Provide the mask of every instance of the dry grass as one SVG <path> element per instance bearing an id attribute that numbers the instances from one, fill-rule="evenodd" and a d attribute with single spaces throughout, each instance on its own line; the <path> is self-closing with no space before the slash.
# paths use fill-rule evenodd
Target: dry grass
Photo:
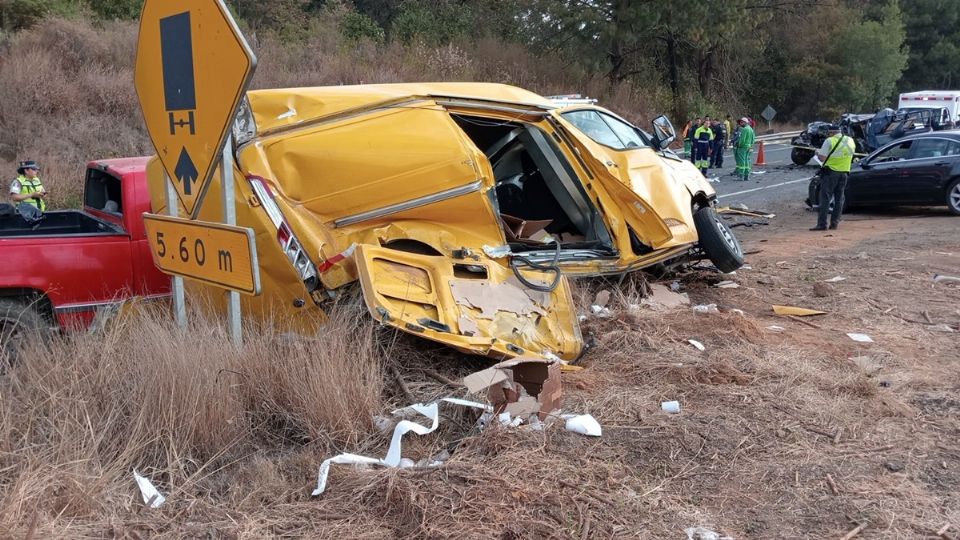
<path id="1" fill-rule="evenodd" d="M 137 23 L 109 21 L 94 23 L 50 18 L 29 31 L 13 35 L 6 43 L 0 43 L 0 171 L 12 177 L 17 159 L 38 159 L 44 167 L 43 175 L 54 206 L 79 205 L 84 167 L 89 160 L 148 154 L 153 152 L 145 132 L 133 83 L 137 29 Z M 335 20 L 314 20 L 305 42 L 293 42 L 269 35 L 256 36 L 253 42 L 259 61 L 252 87 L 258 88 L 429 81 L 484 81 L 509 83 L 547 94 L 581 92 L 600 99 L 603 104 L 644 125 L 664 107 L 667 99 L 642 86 L 626 84 L 611 87 L 606 79 L 574 69 L 560 58 L 538 58 L 522 47 L 490 40 L 439 47 L 343 42 Z"/>

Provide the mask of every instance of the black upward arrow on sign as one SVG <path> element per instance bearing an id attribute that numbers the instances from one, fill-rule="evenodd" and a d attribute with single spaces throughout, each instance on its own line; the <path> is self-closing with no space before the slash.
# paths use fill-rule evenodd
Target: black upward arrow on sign
<path id="1" fill-rule="evenodd" d="M 185 195 L 191 195 L 192 188 L 191 186 L 198 178 L 198 171 L 194 163 L 185 148 L 182 147 L 175 170 L 176 176 L 183 186 L 183 191 Z"/>

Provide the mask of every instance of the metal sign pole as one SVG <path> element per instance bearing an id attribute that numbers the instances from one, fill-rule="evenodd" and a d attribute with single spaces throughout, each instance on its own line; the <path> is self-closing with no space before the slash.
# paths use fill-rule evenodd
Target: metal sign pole
<path id="1" fill-rule="evenodd" d="M 222 196 L 223 218 L 225 225 L 236 225 L 236 212 L 234 186 L 234 162 L 232 152 L 232 135 L 228 134 L 222 153 L 221 164 Z M 227 297 L 227 312 L 230 337 L 235 346 L 239 347 L 242 343 L 242 333 L 240 299 L 240 292 L 230 291 L 225 293 Z"/>
<path id="2" fill-rule="evenodd" d="M 172 291 L 174 318 L 179 328 L 186 329 L 187 324 L 185 306 L 185 295 L 183 282 L 183 278 L 175 275 L 172 279 Z M 168 214 L 172 217 L 177 217 L 178 213 L 178 198 L 174 187 L 168 174 L 164 171 L 164 177 L 165 195 Z"/>

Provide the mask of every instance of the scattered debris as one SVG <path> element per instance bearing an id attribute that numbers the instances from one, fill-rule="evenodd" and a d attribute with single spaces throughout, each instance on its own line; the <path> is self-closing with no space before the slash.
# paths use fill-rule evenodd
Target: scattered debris
<path id="1" fill-rule="evenodd" d="M 775 325 L 771 325 L 766 327 L 766 329 L 776 332 L 783 332 L 785 329 L 783 327 Z"/>
<path id="2" fill-rule="evenodd" d="M 825 280 L 824 281 L 824 282 L 829 283 L 835 283 L 843 281 L 844 281 L 848 278 L 841 276 L 835 276 L 835 277 Z"/>
<path id="3" fill-rule="evenodd" d="M 492 404 L 496 413 L 508 412 L 515 417 L 525 418 L 537 413 L 540 420 L 545 420 L 548 414 L 558 408 L 561 395 L 561 384 L 560 379 L 561 361 L 522 357 L 505 361 L 465 377 L 463 381 L 470 395 L 486 390 L 488 398 Z"/>
<path id="4" fill-rule="evenodd" d="M 943 282 L 947 281 L 956 282 L 960 282 L 960 277 L 951 276 L 938 274 L 934 274 L 933 281 L 936 282 Z"/>
<path id="5" fill-rule="evenodd" d="M 705 347 L 702 343 L 698 341 L 693 339 L 689 339 L 688 342 L 689 343 L 700 351 L 702 352 L 705 351 Z"/>
<path id="6" fill-rule="evenodd" d="M 827 312 L 793 306 L 773 305 L 772 308 L 775 314 L 784 316 L 788 316 L 790 315 L 802 317 L 807 316 L 822 315 L 827 314 Z"/>
<path id="7" fill-rule="evenodd" d="M 599 437 L 602 435 L 602 430 L 600 425 L 592 415 L 586 414 L 582 415 L 565 415 L 561 416 L 566 420 L 565 430 L 588 436 Z"/>
<path id="8" fill-rule="evenodd" d="M 155 487 L 150 480 L 140 475 L 135 468 L 133 471 L 134 478 L 141 493 L 144 503 L 147 507 L 155 509 L 160 507 L 165 502 L 165 498 Z"/>
<path id="9" fill-rule="evenodd" d="M 664 310 L 675 309 L 685 305 L 689 305 L 690 301 L 688 294 L 675 292 L 669 287 L 660 283 L 654 283 L 650 285 L 650 294 L 641 300 L 641 305 L 646 306 L 654 310 Z"/>
<path id="10" fill-rule="evenodd" d="M 848 337 L 857 342 L 866 343 L 874 343 L 874 340 L 868 335 L 860 333 L 847 333 Z"/>
<path id="11" fill-rule="evenodd" d="M 737 282 L 730 280 L 726 280 L 718 283 L 714 285 L 714 287 L 721 288 L 738 288 L 741 286 Z"/>
<path id="12" fill-rule="evenodd" d="M 331 464 L 375 465 L 389 467 L 410 466 L 414 464 L 412 460 L 404 461 L 401 457 L 402 448 L 401 444 L 402 436 L 411 431 L 419 435 L 426 435 L 436 430 L 439 424 L 439 403 L 443 402 L 461 406 L 475 408 L 488 412 L 492 412 L 493 408 L 485 404 L 454 398 L 445 398 L 428 404 L 415 404 L 405 408 L 394 411 L 394 415 L 401 415 L 415 413 L 425 417 L 432 423 L 429 427 L 409 420 L 402 420 L 395 426 L 389 448 L 385 457 L 381 459 L 347 453 L 341 454 L 327 459 L 321 463 L 318 473 L 317 487 L 311 494 L 315 497 L 321 495 L 325 490 L 329 469 Z M 432 460 L 424 463 L 424 466 L 440 466 L 441 461 Z"/>
<path id="13" fill-rule="evenodd" d="M 681 408 L 679 401 L 673 400 L 675 401 L 667 401 L 661 402 L 661 410 L 668 413 L 672 414 L 676 414 L 680 412 Z"/>
<path id="14" fill-rule="evenodd" d="M 609 290 L 603 290 L 598 292 L 594 300 L 593 305 L 603 308 L 607 306 L 611 297 L 611 294 Z"/>
<path id="15" fill-rule="evenodd" d="M 684 531 L 687 536 L 687 540 L 733 540 L 733 538 L 728 536 L 722 536 L 718 533 L 705 527 L 693 527 L 685 529 Z"/>
<path id="16" fill-rule="evenodd" d="M 703 305 L 696 305 L 692 308 L 695 313 L 702 314 L 706 314 L 719 313 L 719 310 L 716 304 L 705 304 Z"/>

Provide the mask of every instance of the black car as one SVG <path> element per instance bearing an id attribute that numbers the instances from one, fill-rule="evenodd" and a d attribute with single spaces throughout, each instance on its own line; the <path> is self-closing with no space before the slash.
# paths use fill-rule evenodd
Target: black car
<path id="1" fill-rule="evenodd" d="M 925 133 L 898 140 L 888 144 L 859 161 L 851 170 L 845 193 L 845 207 L 892 205 L 920 205 L 947 206 L 952 213 L 960 215 L 960 130 Z M 810 183 L 808 205 L 815 205 L 818 199 L 818 179 L 814 178 Z"/>

